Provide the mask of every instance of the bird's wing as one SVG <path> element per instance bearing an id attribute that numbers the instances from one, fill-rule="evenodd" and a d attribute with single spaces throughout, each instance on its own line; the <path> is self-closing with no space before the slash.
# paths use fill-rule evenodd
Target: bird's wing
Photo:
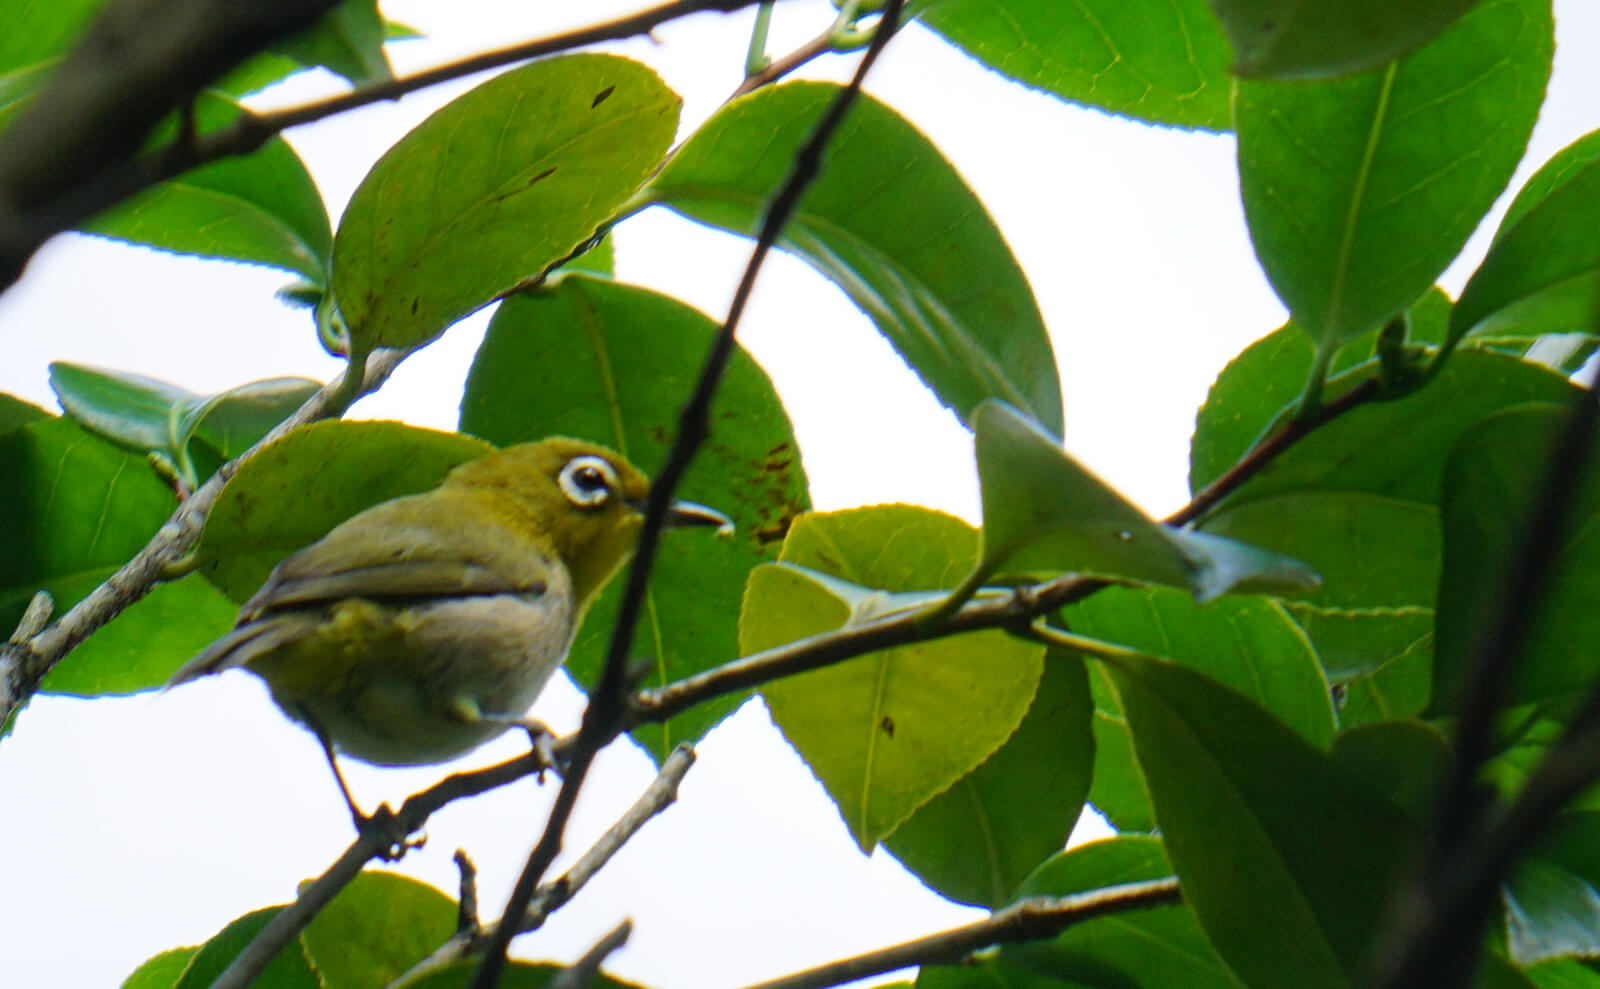
<path id="1" fill-rule="evenodd" d="M 493 521 L 476 520 L 472 525 L 460 525 L 457 514 L 439 511 L 437 500 L 428 512 L 421 512 L 415 499 L 400 499 L 378 505 L 334 529 L 324 538 L 280 562 L 262 588 L 241 608 L 240 624 L 283 609 L 296 609 L 353 598 L 376 600 L 506 594 L 535 595 L 546 592 L 550 562 L 537 551 L 518 552 L 512 548 L 528 542 Z"/>
<path id="2" fill-rule="evenodd" d="M 167 681 L 166 687 L 170 688 L 205 675 L 244 665 L 256 656 L 270 651 L 315 627 L 319 619 L 308 615 L 290 613 L 244 624 L 215 641 L 177 670 Z"/>

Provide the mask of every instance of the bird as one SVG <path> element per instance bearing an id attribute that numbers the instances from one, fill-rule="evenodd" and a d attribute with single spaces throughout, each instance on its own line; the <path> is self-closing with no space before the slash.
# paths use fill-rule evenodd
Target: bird
<path id="1" fill-rule="evenodd" d="M 526 713 L 566 656 L 587 609 L 631 554 L 644 519 L 650 480 L 619 453 L 598 444 L 565 436 L 506 447 L 455 467 L 433 490 L 394 498 L 364 510 L 278 563 L 259 590 L 242 605 L 235 628 L 205 648 L 174 673 L 168 687 L 240 667 L 263 679 L 278 708 L 317 735 L 358 828 L 366 821 L 345 784 L 334 751 L 377 766 L 435 765 L 465 754 L 513 727 L 549 737 Z M 733 528 L 726 514 L 682 500 L 669 508 L 667 527 L 714 526 L 724 534 Z"/>

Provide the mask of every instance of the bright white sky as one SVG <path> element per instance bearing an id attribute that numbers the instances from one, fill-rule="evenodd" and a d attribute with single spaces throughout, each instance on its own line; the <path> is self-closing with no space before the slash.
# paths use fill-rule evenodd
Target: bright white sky
<path id="1" fill-rule="evenodd" d="M 1245 344 L 1281 324 L 1283 312 L 1256 266 L 1238 203 L 1231 137 L 1157 129 L 1062 104 L 1003 81 L 916 27 L 893 43 L 867 87 L 932 136 L 985 202 L 1029 275 L 1060 359 L 1069 450 L 1156 515 L 1182 504 L 1191 418 L 1216 372 Z M 114 987 L 148 955 L 203 941 L 236 915 L 291 898 L 297 881 L 320 872 L 349 842 L 349 821 L 312 737 L 286 722 L 253 678 L 236 672 L 167 693 L 106 702 L 38 698 L 0 748 L 0 870 L 7 893 L 0 900 L 0 986 Z M 729 989 L 976 917 L 932 895 L 883 852 L 863 858 L 811 776 L 753 703 L 707 738 L 679 800 L 543 931 L 517 942 L 524 957 L 572 959 L 623 917 L 635 919 L 633 941 L 611 961 L 613 973 L 666 989 Z M 53 242 L 0 304 L 0 389 L 53 408 L 45 367 L 54 359 L 122 368 L 209 392 L 271 375 L 333 375 L 305 316 L 271 297 L 290 278 L 277 271 L 177 258 L 77 236 Z M 773 377 L 794 420 L 819 509 L 905 500 L 977 518 L 971 442 L 838 291 L 798 261 L 776 255 L 766 268 L 741 338 Z M 539 829 L 554 788 L 524 783 L 440 813 L 402 870 L 452 892 L 457 846 L 476 858 L 485 905 L 498 906 Z M 384 0 L 385 11 L 430 36 L 393 47 L 398 72 L 532 36 L 636 8 L 615 2 L 555 6 L 503 0 Z M 746 244 L 653 210 L 618 230 L 619 276 L 676 294 L 720 319 L 746 256 Z M 750 16 L 701 16 L 619 49 L 653 64 L 686 99 L 685 128 L 706 118 L 739 81 Z M 382 150 L 462 87 L 458 84 L 292 132 L 335 213 Z M 1592 95 L 1600 89 L 1600 11 L 1580 0 L 1556 0 L 1561 44 L 1546 112 L 1515 188 L 1542 160 L 1596 124 Z M 464 374 L 485 322 L 481 314 L 408 363 L 382 393 L 358 405 L 355 414 L 453 429 Z M 578 853 L 643 789 L 653 772 L 638 751 L 617 744 L 599 762 L 568 838 Z M 443 770 L 377 770 L 347 763 L 359 800 L 398 800 L 438 779 Z M 825 1 L 780 4 L 771 49 L 781 53 L 819 32 L 833 17 Z M 548 691 L 534 711 L 560 731 L 576 727 L 580 696 L 564 682 Z M 317 77 L 268 95 L 274 103 L 299 102 L 330 85 Z M 522 740 L 506 736 L 463 764 L 483 764 L 519 752 Z M 806 76 L 844 78 L 854 57 L 817 62 Z M 1487 244 L 1491 221 L 1467 248 L 1474 264 Z M 1444 281 L 1455 292 L 1471 267 L 1458 264 Z"/>

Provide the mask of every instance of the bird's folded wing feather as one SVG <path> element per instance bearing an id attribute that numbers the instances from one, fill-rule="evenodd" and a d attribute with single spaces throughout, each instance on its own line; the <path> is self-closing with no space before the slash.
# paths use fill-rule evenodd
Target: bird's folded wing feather
<path id="1" fill-rule="evenodd" d="M 326 537 L 280 562 L 264 586 L 241 608 L 241 623 L 281 609 L 295 609 L 352 598 L 379 600 L 507 594 L 536 595 L 546 591 L 550 563 L 514 531 L 480 518 L 463 525 L 458 514 L 443 510 L 436 493 L 429 512 L 420 512 L 415 499 L 402 499 L 382 504 L 332 530 Z"/>

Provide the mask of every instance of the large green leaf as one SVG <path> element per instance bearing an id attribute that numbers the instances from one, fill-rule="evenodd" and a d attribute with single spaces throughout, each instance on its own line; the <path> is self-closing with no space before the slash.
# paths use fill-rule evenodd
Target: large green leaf
<path id="1" fill-rule="evenodd" d="M 1368 404 L 1345 414 L 1294 445 L 1227 498 L 1199 523 L 1205 530 L 1304 559 L 1324 576 L 1323 586 L 1288 605 L 1313 638 L 1330 678 L 1341 683 L 1370 675 L 1400 659 L 1428 664 L 1427 637 L 1439 579 L 1438 508 L 1445 462 L 1452 444 L 1472 423 L 1496 410 L 1530 400 L 1563 401 L 1575 390 L 1562 376 L 1524 361 L 1484 351 L 1458 354 L 1426 387 L 1398 401 Z M 1196 450 L 1212 442 L 1197 434 Z M 1417 713 L 1413 708 L 1392 712 L 1401 716 Z M 1201 434 L 1212 420 L 1202 419 Z"/>
<path id="2" fill-rule="evenodd" d="M 440 946 L 455 931 L 457 911 L 455 903 L 439 890 L 411 878 L 387 872 L 364 871 L 339 893 L 298 937 L 302 948 L 317 973 L 321 989 L 365 989 L 387 985 Z"/>
<path id="3" fill-rule="evenodd" d="M 8 520 L 0 537 L 0 625 L 10 633 L 36 590 L 51 592 L 57 614 L 64 612 L 136 554 L 165 521 L 175 505 L 174 496 L 141 455 L 129 454 L 95 437 L 65 418 L 44 418 L 0 435 L 0 474 L 7 482 L 0 486 L 0 517 Z"/>
<path id="4" fill-rule="evenodd" d="M 1057 439 L 1006 403 L 990 400 L 979 406 L 974 418 L 977 458 L 984 517 L 982 558 L 985 570 L 1037 575 L 1072 572 L 1167 584 L 1190 589 L 1198 600 L 1209 600 L 1233 590 L 1269 587 L 1315 587 L 1317 574 L 1290 558 L 1210 535 L 1158 524 L 1067 455 Z"/>
<path id="5" fill-rule="evenodd" d="M 1239 76 L 1292 78 L 1347 74 L 1379 66 L 1426 44 L 1476 4 L 1479 0 L 1210 0 L 1236 54 L 1232 69 Z"/>
<path id="6" fill-rule="evenodd" d="M 829 147 L 825 168 L 800 203 L 779 241 L 838 284 L 862 309 L 943 402 L 966 420 L 983 399 L 1003 398 L 1059 433 L 1062 425 L 1061 399 L 1054 355 L 1032 292 L 1012 253 L 978 199 L 928 139 L 887 106 L 865 96 L 857 101 Z M 830 83 L 799 82 L 769 87 L 730 103 L 692 136 L 644 192 L 647 197 L 696 221 L 753 235 L 766 203 L 790 171 L 794 155 L 840 88 Z"/>
<path id="7" fill-rule="evenodd" d="M 468 377 L 460 428 L 503 445 L 563 433 L 610 445 L 648 472 L 663 464 L 677 425 L 676 416 L 695 380 L 717 326 L 705 315 L 667 296 L 637 287 L 572 273 L 551 286 L 507 298 L 496 313 Z M 679 495 L 728 512 L 738 526 L 732 538 L 712 539 L 700 534 L 668 534 L 661 546 L 641 634 L 641 650 L 653 663 L 646 681 L 656 687 L 724 662 L 738 653 L 736 623 L 747 574 L 752 567 L 773 558 L 792 518 L 808 506 L 806 481 L 788 418 L 766 374 L 741 348 L 734 353 L 712 409 L 713 433 L 684 478 Z M 602 665 L 621 591 L 619 580 L 594 605 L 567 659 L 568 668 L 582 684 L 593 683 Z M 639 727 L 633 736 L 660 759 L 681 740 L 695 741 L 743 699 L 738 695 L 697 707 L 663 724 Z"/>
<path id="8" fill-rule="evenodd" d="M 581 53 L 539 61 L 492 78 L 437 111 L 393 147 L 372 168 L 354 194 L 334 240 L 333 293 L 357 347 L 412 347 L 430 340 L 455 321 L 544 272 L 592 236 L 657 168 L 674 134 L 681 102 L 648 67 L 618 56 Z"/>
<path id="9" fill-rule="evenodd" d="M 382 46 L 388 35 L 387 25 L 378 9 L 377 0 L 344 0 L 326 13 L 310 28 L 282 40 L 273 46 L 273 50 L 306 66 L 321 65 L 343 77 L 354 85 L 383 83 L 392 78 L 392 71 Z"/>
<path id="10" fill-rule="evenodd" d="M 1388 320 L 1422 295 L 1454 257 L 1514 172 L 1542 102 L 1553 46 L 1549 0 L 1484 0 L 1435 41 L 1390 66 L 1349 78 L 1295 83 L 1239 82 L 1234 106 L 1242 195 L 1256 252 L 1272 283 L 1301 327 L 1326 351 Z"/>
<path id="11" fill-rule="evenodd" d="M 1182 882 L 1184 894 L 1218 953 L 1247 986 L 1348 987 L 1362 984 L 1364 959 L 1385 916 L 1391 884 L 1406 861 L 1415 836 L 1403 813 L 1377 792 L 1248 699 L 1188 667 L 1132 656 L 1108 663 L 1124 705 L 1167 850 Z"/>
<path id="12" fill-rule="evenodd" d="M 1600 332 L 1600 247 L 1592 234 L 1600 217 L 1600 132 L 1592 132 L 1567 147 L 1543 165 L 1518 194 L 1501 225 L 1488 254 L 1463 291 L 1451 321 L 1451 340 L 1467 335 L 1490 334 L 1531 320 L 1547 331 L 1579 331 L 1592 335 Z"/>
<path id="13" fill-rule="evenodd" d="M 1089 669 L 1091 692 L 1095 705 L 1093 728 L 1095 743 L 1095 758 L 1089 802 L 1119 833 L 1149 832 L 1155 829 L 1154 814 L 1147 787 L 1134 750 L 1125 715 L 1106 666 L 1091 662 Z"/>
<path id="14" fill-rule="evenodd" d="M 1040 862 L 1062 849 L 1083 807 L 1095 758 L 1091 721 L 1093 707 L 1082 659 L 1055 651 L 1048 654 L 1032 705 L 1013 735 L 981 765 L 918 809 L 884 843 L 912 873 L 949 900 L 997 908 L 1008 903 L 1021 880 Z"/>
<path id="15" fill-rule="evenodd" d="M 333 244 L 331 225 L 319 190 L 302 160 L 283 138 L 273 137 L 250 155 L 225 159 L 195 168 L 138 194 L 89 220 L 84 231 L 181 253 L 274 266 L 296 272 L 315 286 L 326 285 Z M 206 92 L 195 102 L 195 120 L 202 133 L 233 122 L 242 110 L 236 102 L 220 93 Z M 152 142 L 169 143 L 177 132 L 176 122 L 168 122 L 154 132 Z"/>
<path id="16" fill-rule="evenodd" d="M 1012 79 L 1073 102 L 1089 105 L 1149 122 L 1221 131 L 1230 128 L 1228 44 L 1203 0 L 1093 0 L 1069 4 L 1046 0 L 930 0 L 912 5 L 917 19 L 991 68 Z"/>
<path id="17" fill-rule="evenodd" d="M 1335 730 L 1330 691 L 1313 648 L 1298 625 L 1278 603 L 1266 598 L 1234 596 L 1200 606 L 1188 595 L 1165 588 L 1126 588 L 1111 587 L 1064 610 L 1061 616 L 1073 632 L 1174 661 L 1197 670 L 1254 701 L 1318 749 L 1330 746 Z"/>
<path id="18" fill-rule="evenodd" d="M 208 989 L 233 960 L 267 926 L 282 907 L 269 907 L 249 913 L 235 920 L 206 942 L 195 954 L 174 989 Z M 281 949 L 255 980 L 255 984 L 273 989 L 324 989 L 297 942 Z"/>
<path id="19" fill-rule="evenodd" d="M 276 564 L 291 553 L 319 539 L 340 522 L 384 500 L 435 488 L 452 467 L 492 451 L 488 444 L 468 436 L 416 428 L 392 422 L 323 421 L 293 431 L 249 459 L 224 488 L 211 512 L 196 550 L 205 576 L 232 599 L 242 601 L 256 591 Z"/>
<path id="20" fill-rule="evenodd" d="M 768 684 L 761 689 L 776 724 L 805 759 L 834 800 L 859 847 L 866 852 L 890 834 L 917 809 L 983 763 L 1013 734 L 1031 705 L 1041 674 L 1044 648 L 995 630 L 897 647 Z M 885 592 L 937 591 L 951 586 L 977 561 L 977 533 L 958 519 L 913 506 L 881 506 L 799 518 L 790 531 L 778 565 L 762 565 L 752 573 L 739 623 L 740 648 L 746 654 L 836 629 L 928 596 L 896 598 Z"/>
<path id="21" fill-rule="evenodd" d="M 148 959 L 122 983 L 121 989 L 172 989 L 180 980 L 186 968 L 199 949 L 195 947 L 170 949 Z"/>
<path id="22" fill-rule="evenodd" d="M 1365 724 L 1340 734 L 1331 752 L 1335 761 L 1383 793 L 1420 825 L 1429 824 L 1436 805 L 1439 779 L 1447 768 L 1451 755 L 1448 740 L 1438 728 L 1418 720 L 1394 720 Z"/>
<path id="23" fill-rule="evenodd" d="M 1106 916 L 1075 925 L 1052 939 L 1006 947 L 1005 956 L 1038 971 L 1076 985 L 1174 987 L 1189 989 L 1234 989 L 1238 984 L 1207 942 L 1189 906 L 1179 904 Z M 1168 877 L 1174 872 L 1158 837 L 1122 836 L 1080 846 L 1059 854 L 1042 865 L 1025 881 L 1017 896 L 1070 896 L 1118 885 Z"/>
<path id="24" fill-rule="evenodd" d="M 1445 472 L 1445 494 L 1441 509 L 1444 543 L 1436 629 L 1435 702 L 1438 711 L 1452 711 L 1472 654 L 1497 618 L 1514 549 L 1519 545 L 1571 405 L 1546 403 L 1510 409 L 1482 421 L 1455 444 Z M 1541 594 L 1509 683 L 1499 694 L 1503 705 L 1560 698 L 1588 689 L 1600 671 L 1600 656 L 1592 647 L 1600 630 L 1600 525 L 1600 470 L 1591 459 L 1580 473 L 1576 498 L 1549 565 L 1546 590 Z"/>
<path id="25" fill-rule="evenodd" d="M 1529 966 L 1557 958 L 1574 957 L 1592 958 L 1600 954 L 1600 892 L 1584 878 L 1535 854 L 1522 859 L 1502 888 L 1502 899 L 1505 906 L 1508 950 L 1519 965 Z"/>

